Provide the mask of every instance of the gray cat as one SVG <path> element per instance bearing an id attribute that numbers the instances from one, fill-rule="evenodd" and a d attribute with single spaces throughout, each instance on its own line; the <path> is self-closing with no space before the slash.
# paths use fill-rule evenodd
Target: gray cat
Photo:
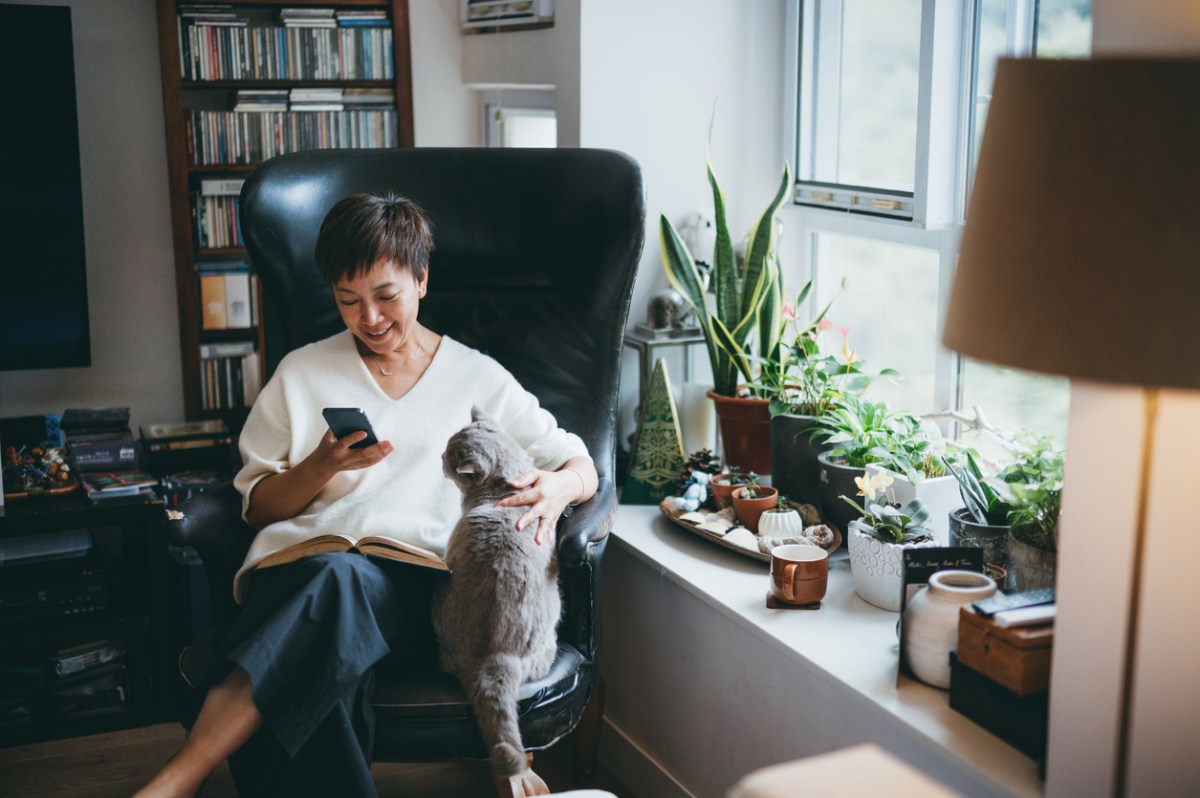
<path id="1" fill-rule="evenodd" d="M 496 776 L 538 778 L 527 769 L 517 718 L 518 691 L 522 684 L 548 674 L 556 652 L 556 628 L 561 608 L 554 540 L 535 544 L 533 527 L 517 531 L 515 524 L 529 507 L 498 508 L 497 501 L 514 492 L 510 481 L 534 467 L 530 456 L 477 407 L 472 409 L 472 423 L 452 436 L 443 455 L 443 471 L 463 492 L 463 515 L 451 533 L 446 558 L 452 576 L 438 587 L 433 599 L 433 622 L 439 643 L 442 669 L 456 676 L 470 695 L 480 731 L 489 751 L 492 770 Z"/>

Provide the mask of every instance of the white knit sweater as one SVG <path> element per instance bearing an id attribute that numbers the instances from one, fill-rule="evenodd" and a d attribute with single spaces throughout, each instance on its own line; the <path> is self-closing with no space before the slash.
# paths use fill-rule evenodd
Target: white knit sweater
<path id="1" fill-rule="evenodd" d="M 496 361 L 445 336 L 430 365 L 415 386 L 401 398 L 393 401 L 379 387 L 356 350 L 352 333 L 346 331 L 291 352 L 284 358 L 254 404 L 238 442 L 244 463 L 234 482 L 243 497 L 243 516 L 254 486 L 266 476 L 284 471 L 314 450 L 328 429 L 320 411 L 325 407 L 362 407 L 380 439 L 390 441 L 396 450 L 373 467 L 337 473 L 298 516 L 270 524 L 257 534 L 235 579 L 234 594 L 239 603 L 244 597 L 245 574 L 270 553 L 319 534 L 339 533 L 357 537 L 375 534 L 392 535 L 443 555 L 451 531 L 462 511 L 459 489 L 442 473 L 441 456 L 450 437 L 469 422 L 472 404 L 480 406 L 527 450 L 539 468 L 553 471 L 575 456 L 589 456 L 580 438 L 559 428 L 554 418 Z"/>

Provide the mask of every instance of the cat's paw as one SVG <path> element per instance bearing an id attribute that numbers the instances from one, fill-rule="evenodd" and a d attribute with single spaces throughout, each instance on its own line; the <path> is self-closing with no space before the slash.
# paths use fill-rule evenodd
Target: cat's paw
<path id="1" fill-rule="evenodd" d="M 522 773 L 507 777 L 496 776 L 498 794 L 504 798 L 526 798 L 530 796 L 550 795 L 551 791 L 543 780 L 532 769 L 525 769 Z"/>

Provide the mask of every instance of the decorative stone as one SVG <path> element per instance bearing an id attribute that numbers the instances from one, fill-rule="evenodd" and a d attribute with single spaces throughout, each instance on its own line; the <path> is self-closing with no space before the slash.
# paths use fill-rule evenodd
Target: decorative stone
<path id="1" fill-rule="evenodd" d="M 658 504 L 665 498 L 673 494 L 684 466 L 685 456 L 677 411 L 667 373 L 665 360 L 658 358 L 641 409 L 641 418 L 631 455 L 630 468 L 620 500 L 625 504 Z"/>

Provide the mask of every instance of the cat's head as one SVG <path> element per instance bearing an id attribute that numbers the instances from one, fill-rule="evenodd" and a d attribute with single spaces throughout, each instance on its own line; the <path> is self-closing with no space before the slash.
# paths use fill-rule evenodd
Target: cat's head
<path id="1" fill-rule="evenodd" d="M 450 438 L 443 456 L 443 472 L 464 491 L 490 480 L 502 480 L 506 483 L 532 468 L 533 463 L 529 455 L 480 408 L 472 407 L 472 422 L 461 429 Z"/>

